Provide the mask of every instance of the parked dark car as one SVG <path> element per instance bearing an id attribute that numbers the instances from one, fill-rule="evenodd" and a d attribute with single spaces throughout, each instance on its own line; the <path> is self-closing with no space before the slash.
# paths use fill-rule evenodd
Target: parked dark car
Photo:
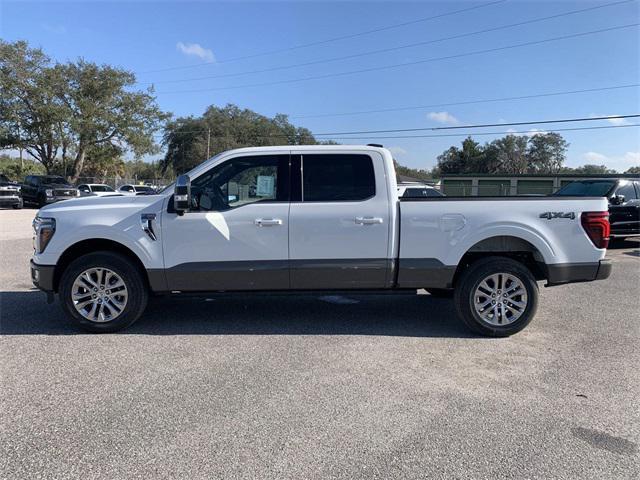
<path id="1" fill-rule="evenodd" d="M 22 189 L 22 194 L 24 203 L 34 204 L 40 207 L 52 203 L 59 201 L 77 197 L 79 193 L 78 189 L 65 180 L 63 177 L 51 175 L 28 175 L 25 179 Z"/>
<path id="2" fill-rule="evenodd" d="M 616 178 L 608 178 L 604 179 L 597 179 L 579 180 L 568 184 L 553 195 L 562 196 L 603 196 L 608 198 L 611 229 L 611 237 L 617 237 L 640 236 L 640 179 Z"/>
<path id="3" fill-rule="evenodd" d="M 21 186 L 17 183 L 12 181 L 5 175 L 0 173 L 0 207 L 11 207 L 15 209 L 19 209 L 23 207 L 23 202 L 21 194 Z"/>

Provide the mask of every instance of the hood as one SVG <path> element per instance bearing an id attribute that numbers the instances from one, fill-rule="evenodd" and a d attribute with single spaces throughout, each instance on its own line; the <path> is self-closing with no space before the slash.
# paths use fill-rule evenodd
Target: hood
<path id="1" fill-rule="evenodd" d="M 39 214 L 49 215 L 62 214 L 66 214 L 70 212 L 79 211 L 86 213 L 93 210 L 98 211 L 124 209 L 143 209 L 156 203 L 162 203 L 165 197 L 158 195 L 135 196 L 115 195 L 110 196 L 92 196 L 78 197 L 48 205 L 40 209 Z"/>
<path id="2" fill-rule="evenodd" d="M 0 187 L 13 187 L 18 188 L 21 186 L 18 183 L 9 181 L 9 182 L 4 181 L 0 181 Z"/>
<path id="3" fill-rule="evenodd" d="M 42 186 L 46 188 L 60 189 L 71 190 L 77 190 L 77 187 L 73 186 L 74 185 L 55 183 L 43 183 Z"/>

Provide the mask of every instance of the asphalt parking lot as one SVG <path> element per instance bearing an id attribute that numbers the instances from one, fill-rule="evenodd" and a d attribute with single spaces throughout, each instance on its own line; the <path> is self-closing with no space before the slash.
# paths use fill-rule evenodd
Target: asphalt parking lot
<path id="1" fill-rule="evenodd" d="M 542 289 L 538 316 L 526 330 L 509 339 L 488 339 L 471 336 L 455 318 L 451 302 L 426 295 L 404 296 L 295 297 L 277 296 L 214 298 L 155 298 L 139 323 L 117 335 L 82 334 L 66 320 L 58 304 L 47 305 L 43 294 L 32 289 L 28 271 L 34 210 L 0 210 L 0 338 L 1 408 L 0 475 L 4 478 L 202 478 L 639 478 L 640 463 L 640 241 L 622 242 L 609 252 L 615 266 L 610 280 Z"/>

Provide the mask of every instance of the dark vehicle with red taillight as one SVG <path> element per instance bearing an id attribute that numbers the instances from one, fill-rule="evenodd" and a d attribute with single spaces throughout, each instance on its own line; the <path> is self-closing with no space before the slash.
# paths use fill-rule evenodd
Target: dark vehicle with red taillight
<path id="1" fill-rule="evenodd" d="M 553 195 L 559 196 L 586 197 L 602 196 L 607 198 L 609 203 L 609 222 L 611 226 L 611 238 L 617 238 L 635 236 L 640 236 L 640 179 L 632 178 L 604 178 L 600 179 L 579 180 L 568 184 Z"/>

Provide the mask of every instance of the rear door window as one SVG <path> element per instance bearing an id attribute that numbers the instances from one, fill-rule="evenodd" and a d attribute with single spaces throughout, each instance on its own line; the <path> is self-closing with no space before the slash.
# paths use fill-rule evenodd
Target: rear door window
<path id="1" fill-rule="evenodd" d="M 304 202 L 324 202 L 361 201 L 373 197 L 375 193 L 375 178 L 372 160 L 368 155 L 356 154 L 304 154 L 302 158 L 302 174 L 303 180 L 302 196 Z"/>

